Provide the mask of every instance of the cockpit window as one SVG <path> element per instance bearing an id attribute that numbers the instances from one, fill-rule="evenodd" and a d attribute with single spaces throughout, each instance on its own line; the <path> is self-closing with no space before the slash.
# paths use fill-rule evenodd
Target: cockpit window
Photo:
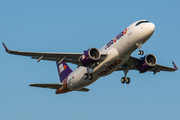
<path id="1" fill-rule="evenodd" d="M 140 21 L 134 26 L 137 26 L 141 24 L 142 23 L 146 23 L 150 21 Z"/>

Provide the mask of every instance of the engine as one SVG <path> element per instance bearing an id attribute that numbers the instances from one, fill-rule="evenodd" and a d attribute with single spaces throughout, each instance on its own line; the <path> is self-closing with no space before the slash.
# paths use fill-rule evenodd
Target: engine
<path id="1" fill-rule="evenodd" d="M 84 51 L 84 54 L 80 57 L 80 61 L 82 64 L 82 65 L 86 67 L 92 65 L 92 64 L 97 62 L 101 55 L 98 49 L 96 48 L 91 48 L 86 51 Z"/>
<path id="2" fill-rule="evenodd" d="M 136 67 L 140 72 L 141 73 L 148 72 L 146 71 L 150 70 L 156 65 L 157 61 L 156 57 L 152 54 L 147 54 L 149 55 L 144 56 L 139 62 Z"/>

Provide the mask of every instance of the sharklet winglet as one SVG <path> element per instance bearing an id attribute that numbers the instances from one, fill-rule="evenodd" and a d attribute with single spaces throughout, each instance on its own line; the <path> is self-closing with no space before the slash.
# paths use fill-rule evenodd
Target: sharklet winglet
<path id="1" fill-rule="evenodd" d="M 4 43 L 3 41 L 2 43 L 4 47 L 6 52 L 9 52 L 9 50 Z"/>
<path id="2" fill-rule="evenodd" d="M 172 63 L 175 69 L 179 69 L 178 68 L 174 62 L 173 60 Z"/>

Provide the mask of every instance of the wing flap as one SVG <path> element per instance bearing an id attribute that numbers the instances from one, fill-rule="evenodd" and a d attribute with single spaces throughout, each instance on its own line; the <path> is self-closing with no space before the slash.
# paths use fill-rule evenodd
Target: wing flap
<path id="1" fill-rule="evenodd" d="M 159 69 L 161 70 L 159 71 L 176 71 L 178 69 L 174 68 L 168 67 L 160 65 L 157 64 L 153 69 L 156 69 L 154 70 Z"/>
<path id="2" fill-rule="evenodd" d="M 60 84 L 31 84 L 28 86 L 37 87 L 47 88 L 54 89 L 58 89 L 62 87 L 63 85 L 63 83 L 58 83 Z"/>
<path id="3" fill-rule="evenodd" d="M 40 59 L 42 60 L 55 61 L 60 61 L 61 59 L 62 58 L 49 57 L 44 57 Z M 74 64 L 78 65 L 79 63 L 79 61 L 74 59 L 72 59 L 64 58 L 63 62 L 73 63 Z M 38 56 L 34 56 L 30 58 L 35 59 L 37 59 L 38 61 L 39 57 Z"/>

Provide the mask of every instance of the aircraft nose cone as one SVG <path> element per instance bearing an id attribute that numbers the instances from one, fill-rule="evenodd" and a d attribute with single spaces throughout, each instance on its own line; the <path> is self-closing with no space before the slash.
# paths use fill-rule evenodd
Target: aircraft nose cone
<path id="1" fill-rule="evenodd" d="M 155 25 L 152 23 L 150 23 L 148 27 L 150 32 L 153 33 L 155 30 Z"/>
<path id="2" fill-rule="evenodd" d="M 151 37 L 155 30 L 155 25 L 152 23 L 148 23 L 146 27 L 146 33 L 147 37 Z"/>

